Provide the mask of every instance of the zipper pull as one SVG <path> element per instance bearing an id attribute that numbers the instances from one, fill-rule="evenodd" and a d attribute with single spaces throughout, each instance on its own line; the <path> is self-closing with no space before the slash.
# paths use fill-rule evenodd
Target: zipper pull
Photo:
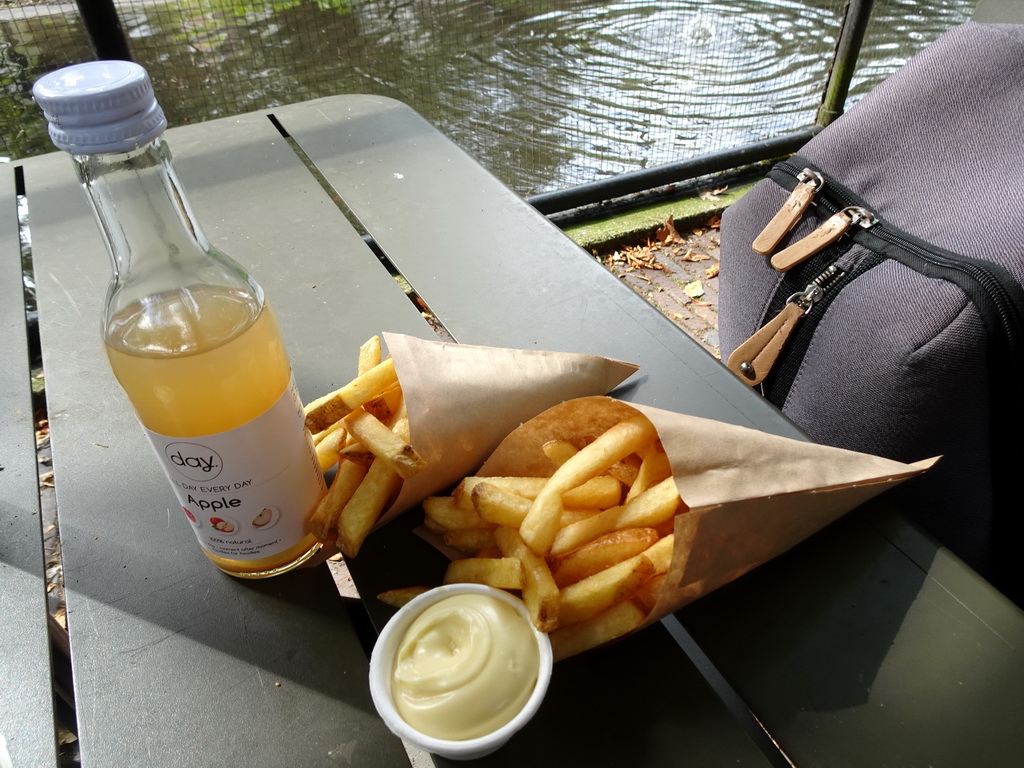
<path id="1" fill-rule="evenodd" d="M 812 202 L 817 191 L 824 186 L 824 178 L 819 174 L 806 168 L 798 176 L 798 183 L 782 206 L 753 242 L 752 249 L 762 255 L 767 255 L 773 251 L 781 241 L 794 227 Z"/>
<path id="2" fill-rule="evenodd" d="M 868 229 L 874 222 L 873 214 L 861 207 L 851 206 L 841 210 L 825 221 L 822 225 L 805 237 L 772 256 L 771 263 L 776 270 L 784 272 L 808 259 L 836 241 L 855 224 Z"/>
<path id="3" fill-rule="evenodd" d="M 830 288 L 847 273 L 834 263 L 802 290 L 790 296 L 782 310 L 732 353 L 727 362 L 727 367 L 749 386 L 757 386 L 767 377 L 778 360 L 799 322 L 825 294 Z"/>

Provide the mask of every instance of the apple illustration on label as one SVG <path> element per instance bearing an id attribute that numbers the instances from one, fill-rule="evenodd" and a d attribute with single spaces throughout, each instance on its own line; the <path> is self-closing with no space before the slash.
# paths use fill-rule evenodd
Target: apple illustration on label
<path id="1" fill-rule="evenodd" d="M 273 510 L 269 508 L 263 508 L 253 519 L 251 524 L 255 527 L 261 527 L 266 525 L 271 522 L 273 515 Z"/>

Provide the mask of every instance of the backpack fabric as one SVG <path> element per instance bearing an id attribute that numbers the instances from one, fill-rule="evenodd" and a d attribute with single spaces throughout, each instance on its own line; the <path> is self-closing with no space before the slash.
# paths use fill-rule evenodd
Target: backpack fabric
<path id="1" fill-rule="evenodd" d="M 722 355 L 741 378 L 753 376 L 754 363 L 743 365 L 744 343 L 783 310 L 793 319 L 781 351 L 758 388 L 815 441 L 908 462 L 943 455 L 936 467 L 892 492 L 913 519 L 1008 595 L 1015 596 L 1020 572 L 1013 564 L 1020 527 L 1022 408 L 1024 377 L 1024 60 L 1024 25 L 968 23 L 942 35 L 784 162 L 725 212 L 722 219 L 719 322 Z M 822 182 L 792 228 L 767 254 L 754 251 L 753 244 L 801 183 L 815 185 Z M 795 252 L 837 214 L 854 219 L 840 236 L 781 272 L 771 258 L 796 244 Z M 805 311 L 800 296 L 818 298 Z"/>

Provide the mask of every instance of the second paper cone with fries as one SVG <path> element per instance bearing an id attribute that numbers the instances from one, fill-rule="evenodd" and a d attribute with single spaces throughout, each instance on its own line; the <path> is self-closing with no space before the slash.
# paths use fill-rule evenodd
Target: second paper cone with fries
<path id="1" fill-rule="evenodd" d="M 586 356 L 466 347 L 385 335 L 406 402 L 410 442 L 427 466 L 403 482 L 377 524 L 423 505 L 427 530 L 455 556 L 444 581 L 480 581 L 521 594 L 538 627 L 550 633 L 557 658 L 564 658 L 637 630 L 779 555 L 871 497 L 929 468 L 936 458 L 909 464 L 763 433 L 756 430 L 623 402 L 604 395 L 636 369 L 630 365 Z"/>

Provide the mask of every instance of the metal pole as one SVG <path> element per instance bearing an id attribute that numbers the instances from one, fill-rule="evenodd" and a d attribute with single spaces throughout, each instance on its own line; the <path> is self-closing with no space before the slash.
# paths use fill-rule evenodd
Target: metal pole
<path id="1" fill-rule="evenodd" d="M 836 48 L 828 76 L 822 101 L 817 114 L 816 123 L 821 126 L 826 126 L 843 113 L 845 103 L 873 5 L 873 0 L 848 0 Z"/>
<path id="2" fill-rule="evenodd" d="M 126 37 L 123 32 L 113 0 L 76 0 L 77 5 L 92 49 L 97 59 L 104 60 L 132 60 Z"/>
<path id="3" fill-rule="evenodd" d="M 549 215 L 681 182 L 759 162 L 775 159 L 795 152 L 818 132 L 817 126 L 770 139 L 751 143 L 677 162 L 622 174 L 560 190 L 531 196 L 526 201 L 540 212 Z"/>

